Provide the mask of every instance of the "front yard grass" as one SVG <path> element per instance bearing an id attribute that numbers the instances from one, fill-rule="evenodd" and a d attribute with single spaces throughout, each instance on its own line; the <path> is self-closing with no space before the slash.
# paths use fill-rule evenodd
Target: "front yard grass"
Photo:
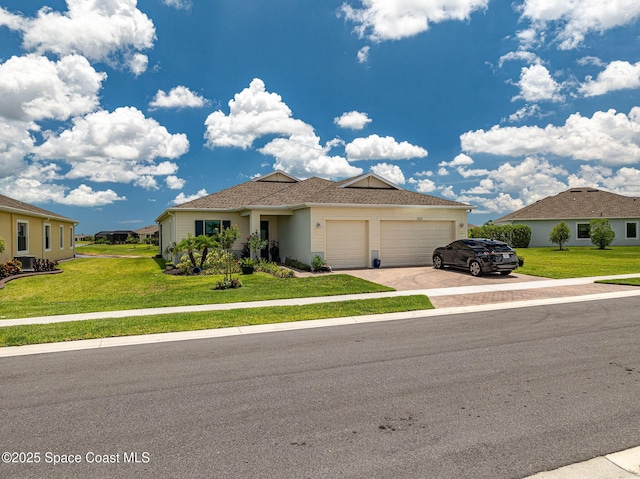
<path id="1" fill-rule="evenodd" d="M 223 277 L 219 275 L 203 276 L 175 276 L 163 274 L 164 261 L 151 258 L 82 258 L 60 263 L 63 274 L 26 277 L 8 282 L 0 292 L 0 318 L 5 319 L 116 310 L 248 301 L 389 291 L 394 289 L 346 275 L 327 275 L 304 278 L 279 279 L 267 274 L 237 275 L 243 283 L 242 288 L 220 291 L 210 289 Z"/>
<path id="2" fill-rule="evenodd" d="M 637 273 L 640 277 L 640 247 L 634 246 L 612 246 L 604 251 L 592 246 L 577 247 L 566 247 L 561 251 L 556 247 L 534 248 L 517 248 L 517 255 L 525 258 L 524 266 L 518 269 L 517 273 L 558 279 L 593 276 L 599 276 Z"/>
<path id="3" fill-rule="evenodd" d="M 37 325 L 15 326 L 0 328 L 0 346 L 15 346 L 87 339 L 171 332 L 211 329 L 318 319 L 354 316 L 392 312 L 432 309 L 432 304 L 425 295 L 417 295 L 366 300 L 356 300 L 300 306 L 240 309 L 197 313 L 171 314 L 70 322 Z"/>
<path id="4" fill-rule="evenodd" d="M 76 253 L 80 255 L 99 255 L 122 256 L 135 256 L 152 257 L 158 254 L 159 251 L 157 246 L 145 244 L 119 244 L 115 245 L 86 243 L 76 242 Z"/>

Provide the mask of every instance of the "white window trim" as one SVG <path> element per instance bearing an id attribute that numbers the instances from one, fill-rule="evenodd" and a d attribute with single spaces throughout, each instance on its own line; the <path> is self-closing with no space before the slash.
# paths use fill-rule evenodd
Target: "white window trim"
<path id="1" fill-rule="evenodd" d="M 638 237 L 639 232 L 638 225 L 638 221 L 629 221 L 625 222 L 625 239 L 637 239 Z M 627 225 L 629 224 L 635 224 L 636 226 L 636 236 L 627 236 Z"/>
<path id="2" fill-rule="evenodd" d="M 60 250 L 64 250 L 64 225 L 60 225 L 59 228 L 59 236 Z"/>
<path id="3" fill-rule="evenodd" d="M 51 224 L 49 223 L 44 223 L 43 226 L 43 249 L 46 253 L 51 251 L 51 244 L 52 240 L 51 235 Z M 49 240 L 48 249 L 47 246 L 47 228 L 48 226 L 49 234 Z"/>
<path id="4" fill-rule="evenodd" d="M 19 248 L 19 244 L 18 235 L 19 226 L 17 226 L 16 233 L 16 247 L 17 255 L 24 255 L 29 254 L 29 221 L 27 220 L 17 220 L 16 224 L 18 225 L 23 224 L 27 225 L 26 226 L 26 249 L 24 250 L 17 249 Z"/>

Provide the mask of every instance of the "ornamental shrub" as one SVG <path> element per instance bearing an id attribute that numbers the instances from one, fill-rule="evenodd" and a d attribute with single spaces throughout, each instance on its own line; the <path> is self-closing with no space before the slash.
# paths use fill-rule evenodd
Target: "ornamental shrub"
<path id="1" fill-rule="evenodd" d="M 0 279 L 10 276 L 18 274 L 22 272 L 22 263 L 18 260 L 10 260 L 0 265 Z"/>
<path id="2" fill-rule="evenodd" d="M 612 243 L 615 238 L 615 233 L 611 227 L 609 221 L 603 218 L 591 220 L 589 224 L 590 228 L 590 237 L 592 244 L 596 245 L 600 249 L 604 249 Z"/>
<path id="3" fill-rule="evenodd" d="M 515 248 L 528 248 L 531 238 L 531 229 L 528 225 L 515 224 L 517 225 L 506 224 L 502 225 L 488 224 L 480 227 L 472 228 L 468 232 L 468 237 L 473 238 L 485 238 L 504 242 Z"/>
<path id="4" fill-rule="evenodd" d="M 285 265 L 293 268 L 305 271 L 311 271 L 311 266 L 307 264 L 301 262 L 295 259 L 286 257 L 288 258 L 285 258 Z"/>

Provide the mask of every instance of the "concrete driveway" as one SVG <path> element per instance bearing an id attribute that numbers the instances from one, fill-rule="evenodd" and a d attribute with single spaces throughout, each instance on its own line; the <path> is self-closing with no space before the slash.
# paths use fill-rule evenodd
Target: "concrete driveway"
<path id="1" fill-rule="evenodd" d="M 399 291 L 468 286 L 481 286 L 491 284 L 513 283 L 549 280 L 544 278 L 529 276 L 515 272 L 506 276 L 498 274 L 486 274 L 476 278 L 466 271 L 450 269 L 438 270 L 430 266 L 418 267 L 392 268 L 368 269 L 341 270 L 334 272 L 347 274 L 393 288 Z"/>

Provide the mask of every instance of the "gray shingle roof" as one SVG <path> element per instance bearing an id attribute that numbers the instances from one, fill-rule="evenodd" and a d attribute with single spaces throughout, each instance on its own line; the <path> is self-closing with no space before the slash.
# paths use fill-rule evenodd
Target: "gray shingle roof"
<path id="1" fill-rule="evenodd" d="M 8 209 L 20 211 L 44 217 L 50 217 L 65 220 L 71 222 L 75 222 L 74 220 L 50 211 L 38 207 L 0 194 L 0 209 Z"/>
<path id="2" fill-rule="evenodd" d="M 593 188 L 572 188 L 556 195 L 545 198 L 496 220 L 496 222 L 502 222 L 518 220 L 553 219 L 577 219 L 610 218 L 640 218 L 640 198 L 624 196 Z"/>
<path id="3" fill-rule="evenodd" d="M 250 181 L 174 207 L 178 209 L 186 208 L 193 209 L 233 209 L 251 206 L 279 207 L 289 205 L 316 204 L 383 205 L 414 206 L 435 206 L 470 207 L 465 204 L 424 194 L 393 188 L 375 188 L 339 187 L 349 180 L 335 182 L 315 177 L 297 182 Z"/>

